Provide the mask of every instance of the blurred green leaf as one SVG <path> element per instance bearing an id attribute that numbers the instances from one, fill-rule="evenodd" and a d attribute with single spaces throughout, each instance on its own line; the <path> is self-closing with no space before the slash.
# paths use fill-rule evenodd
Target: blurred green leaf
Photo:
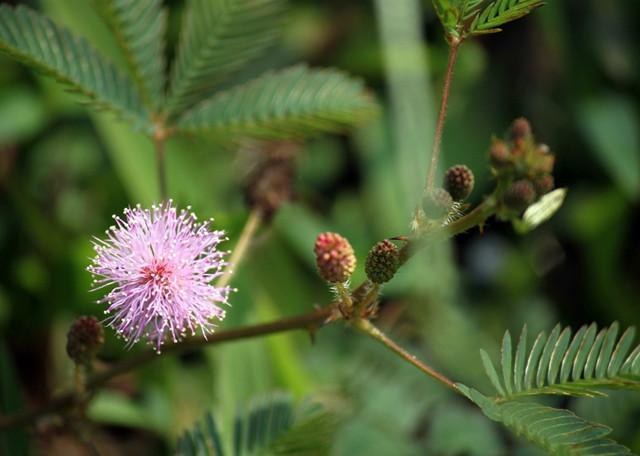
<path id="1" fill-rule="evenodd" d="M 634 107 L 629 100 L 618 95 L 611 94 L 600 97 L 584 104 L 580 108 L 578 114 L 585 137 L 590 141 L 597 158 L 619 187 L 625 191 L 630 198 L 637 199 L 640 195 L 640 119 Z"/>
<path id="2" fill-rule="evenodd" d="M 44 126 L 47 119 L 44 106 L 33 91 L 27 87 L 21 85 L 15 84 L 8 90 L 4 90 L 0 91 L 0 123 L 0 147 L 8 145 L 28 139 Z"/>
<path id="3" fill-rule="evenodd" d="M 429 454 L 436 454 L 442 456 L 466 455 L 471 456 L 492 456 L 505 454 L 505 448 L 494 426 L 480 414 L 472 412 L 467 408 L 447 404 L 439 407 L 433 414 L 432 421 L 426 441 Z"/>
<path id="4" fill-rule="evenodd" d="M 322 132 L 335 132 L 360 123 L 369 118 L 377 111 L 377 105 L 373 97 L 365 89 L 362 81 L 352 78 L 337 70 L 329 69 L 311 69 L 301 64 L 288 69 L 268 72 L 245 84 L 217 94 L 188 111 L 178 120 L 177 129 L 189 133 L 206 133 L 218 138 L 233 135 L 247 136 L 270 139 L 281 138 L 298 138 Z"/>

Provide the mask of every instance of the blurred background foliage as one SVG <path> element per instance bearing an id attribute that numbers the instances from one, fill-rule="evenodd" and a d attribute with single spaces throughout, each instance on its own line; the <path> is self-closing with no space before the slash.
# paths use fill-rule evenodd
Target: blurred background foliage
<path id="1" fill-rule="evenodd" d="M 528 116 L 539 141 L 548 143 L 557 156 L 556 184 L 571 189 L 564 207 L 551 221 L 525 237 L 516 236 L 509 225 L 490 222 L 483 233 L 471 232 L 420 254 L 385 288 L 380 325 L 453 378 L 488 392 L 477 349 L 482 346 L 495 356 L 504 329 L 517 333 L 525 321 L 532 332 L 560 323 L 576 326 L 595 320 L 604 326 L 618 319 L 623 327 L 640 324 L 640 28 L 640 3 L 632 0 L 556 0 L 500 33 L 467 42 L 461 49 L 444 137 L 443 167 L 462 162 L 474 169 L 477 184 L 472 199 L 477 203 L 491 186 L 486 154 L 491 135 L 502 136 L 513 117 Z M 284 207 L 259 235 L 248 258 L 235 276 L 232 306 L 221 328 L 259 322 L 308 310 L 332 296 L 314 272 L 313 238 L 322 230 L 338 231 L 350 239 L 361 262 L 372 243 L 384 237 L 405 234 L 423 183 L 447 49 L 430 2 L 414 0 L 292 0 L 282 43 L 238 79 L 246 79 L 268 69 L 302 61 L 318 66 L 335 66 L 364 78 L 385 106 L 378 120 L 350 134 L 327 136 L 303 144 L 296 158 L 296 200 Z M 125 206 L 159 200 L 151 142 L 110 116 L 92 114 L 52 82 L 0 56 L 0 354 L 3 412 L 41 402 L 70 383 L 72 365 L 64 355 L 65 332 L 73 318 L 82 314 L 100 315 L 85 267 L 92 252 L 89 238 L 102 232 Z M 289 390 L 299 400 L 308 396 L 338 401 L 345 417 L 333 441 L 335 455 L 532 455 L 538 452 L 512 439 L 468 404 L 374 344 L 337 325 L 320 331 L 312 344 L 302 332 L 214 347 L 180 356 L 159 357 L 152 365 L 117 379 L 98 395 L 89 411 L 97 441 L 106 454 L 170 454 L 178 435 L 207 411 L 226 418 L 255 395 Z M 196 138 L 172 138 L 168 144 L 169 192 L 181 207 L 190 204 L 201 217 L 213 216 L 234 242 L 247 216 L 240 185 L 256 159 L 250 152 L 223 150 Z M 640 397 L 626 393 L 609 400 L 573 400 L 563 403 L 583 416 L 615 427 L 614 438 L 640 452 Z M 123 63 L 112 38 L 86 0 L 24 1 L 85 36 L 117 63 Z M 41 454 L 83 454 L 71 436 L 44 430 L 29 440 Z M 103 362 L 127 356 L 122 343 L 109 332 Z M 169 42 L 176 42 L 183 1 L 172 0 Z M 27 442 L 13 439 L 14 452 Z M 360 269 L 353 281 L 365 277 Z"/>

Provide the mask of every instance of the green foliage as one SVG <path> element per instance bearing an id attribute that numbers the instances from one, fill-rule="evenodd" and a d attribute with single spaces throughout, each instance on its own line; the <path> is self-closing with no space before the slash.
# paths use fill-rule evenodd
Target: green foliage
<path id="1" fill-rule="evenodd" d="M 484 414 L 491 419 L 504 425 L 517 435 L 522 437 L 539 446 L 554 456 L 579 456 L 602 455 L 616 456 L 633 454 L 629 449 L 606 437 L 611 433 L 611 429 L 606 426 L 584 420 L 568 410 L 554 408 L 530 402 L 516 401 L 496 402 L 471 388 L 458 384 L 457 387 L 473 402 L 480 407 Z"/>
<path id="2" fill-rule="evenodd" d="M 451 38 L 463 38 L 469 35 L 476 35 L 499 32 L 502 25 L 520 18 L 528 14 L 534 9 L 544 4 L 543 0 L 496 0 L 489 3 L 485 0 L 433 0 L 434 8 L 445 30 L 447 36 Z"/>
<path id="3" fill-rule="evenodd" d="M 72 34 L 65 28 L 57 25 L 51 20 L 28 8 L 21 6 L 14 9 L 6 5 L 0 5 L 0 51 L 29 65 L 57 79 L 73 91 L 82 94 L 85 100 L 99 109 L 108 109 L 133 122 L 137 126 L 142 126 L 148 119 L 147 113 L 130 79 L 118 70 L 83 39 Z"/>
<path id="4" fill-rule="evenodd" d="M 232 454 L 237 456 L 262 454 L 279 455 L 319 455 L 328 454 L 337 423 L 336 415 L 321 409 L 318 405 L 301 405 L 295 408 L 290 397 L 281 395 L 255 403 L 246 413 L 240 413 L 235 417 L 232 429 L 232 435 L 222 435 L 216 421 L 210 412 L 205 415 L 204 423 L 197 423 L 190 431 L 186 431 L 177 443 L 177 454 L 181 456 L 192 455 L 210 455 L 223 456 L 227 453 L 224 448 L 233 448 Z M 223 437 L 229 437 L 228 441 Z"/>
<path id="5" fill-rule="evenodd" d="M 267 73 L 248 83 L 217 94 L 186 113 L 178 120 L 177 129 L 188 132 L 203 132 L 212 134 L 217 136 L 238 133 L 248 136 L 263 138 L 298 137 L 321 131 L 338 131 L 356 122 L 367 118 L 377 110 L 374 99 L 364 91 L 362 82 L 350 78 L 340 71 L 329 69 L 310 69 L 302 64 L 288 69 Z"/>
<path id="6" fill-rule="evenodd" d="M 507 23 L 520 18 L 528 14 L 537 7 L 541 6 L 545 3 L 540 0 L 496 0 L 487 5 L 473 20 L 469 28 L 470 34 L 478 34 L 493 33 L 501 31 L 500 27 Z"/>
<path id="7" fill-rule="evenodd" d="M 285 5 L 284 0 L 190 0 L 182 25 L 182 32 L 171 77 L 171 84 L 167 109 L 170 114 L 177 114 L 202 98 L 202 94 L 209 92 L 226 77 L 263 53 L 277 39 Z"/>
<path id="8" fill-rule="evenodd" d="M 139 90 L 149 109 L 157 109 L 161 104 L 165 86 L 165 35 L 167 24 L 167 13 L 160 0 L 141 0 L 134 2 L 127 0 L 95 0 L 97 8 L 114 34 L 120 47 L 124 53 L 131 72 Z"/>
<path id="9" fill-rule="evenodd" d="M 171 78 L 169 92 L 165 101 L 164 43 L 167 15 L 158 0 L 144 0 L 133 5 L 126 0 L 95 0 L 99 11 L 114 34 L 125 56 L 134 81 L 120 72 L 85 41 L 41 15 L 24 7 L 0 7 L 0 50 L 56 78 L 73 90 L 82 94 L 95 108 L 112 110 L 149 133 L 155 128 L 153 121 L 161 114 L 178 118 L 179 127 L 174 131 L 211 132 L 219 136 L 244 135 L 265 138 L 299 138 L 310 133 L 340 130 L 364 119 L 376 109 L 376 103 L 364 90 L 363 83 L 335 70 L 312 70 L 302 66 L 266 74 L 245 85 L 218 93 L 185 113 L 181 112 L 205 97 L 231 74 L 262 54 L 277 39 L 285 5 L 285 0 L 192 0 L 188 6 Z"/>
<path id="10" fill-rule="evenodd" d="M 523 328 L 514 356 L 512 356 L 512 343 L 509 331 L 504 334 L 501 353 L 501 372 L 499 376 L 486 351 L 480 351 L 487 374 L 499 395 L 506 400 L 524 396 L 545 394 L 593 397 L 607 395 L 598 389 L 608 388 L 640 390 L 640 344 L 630 353 L 636 329 L 630 326 L 618 340 L 619 325 L 616 321 L 608 328 L 603 328 L 598 333 L 596 324 L 582 326 L 572 338 L 571 328 L 567 327 L 561 330 L 560 324 L 556 326 L 547 337 L 544 331 L 537 336 L 531 349 L 527 352 L 527 326 Z"/>

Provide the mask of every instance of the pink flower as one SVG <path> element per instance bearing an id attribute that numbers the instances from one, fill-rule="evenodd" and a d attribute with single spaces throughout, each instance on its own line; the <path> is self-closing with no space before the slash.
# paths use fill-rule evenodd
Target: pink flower
<path id="1" fill-rule="evenodd" d="M 131 345 L 145 337 L 158 351 L 169 336 L 173 342 L 179 341 L 189 333 L 194 336 L 199 327 L 205 337 L 214 330 L 212 319 L 222 320 L 226 313 L 217 303 L 228 304 L 229 287 L 216 287 L 210 283 L 223 273 L 223 269 L 227 264 L 223 257 L 229 252 L 218 250 L 218 244 L 226 239 L 223 231 L 209 231 L 209 222 L 198 223 L 196 215 L 189 211 L 190 207 L 178 212 L 170 199 L 168 203 L 152 206 L 151 210 L 138 207 L 124 209 L 124 219 L 114 215 L 116 225 L 106 231 L 106 241 L 96 238 L 93 242 L 96 255 L 87 269 L 94 277 L 95 290 L 113 286 L 105 297 L 96 302 L 108 304 L 105 313 L 110 315 L 105 322 Z"/>

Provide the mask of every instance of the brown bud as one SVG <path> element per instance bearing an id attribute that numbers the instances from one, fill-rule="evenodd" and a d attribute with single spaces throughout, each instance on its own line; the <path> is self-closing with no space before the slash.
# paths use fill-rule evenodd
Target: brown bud
<path id="1" fill-rule="evenodd" d="M 388 240 L 383 240 L 374 245 L 368 254 L 365 265 L 365 271 L 368 277 L 372 282 L 380 284 L 388 282 L 392 279 L 399 267 L 400 263 L 400 254 L 399 250 L 395 244 Z"/>
<path id="2" fill-rule="evenodd" d="M 314 250 L 316 257 L 316 263 L 320 276 L 328 282 L 333 283 L 342 283 L 348 280 L 354 271 L 356 266 L 356 258 L 352 247 L 347 239 L 336 233 L 326 232 L 318 235 L 315 242 Z"/>
<path id="3" fill-rule="evenodd" d="M 494 140 L 489 150 L 490 160 L 493 166 L 497 168 L 501 168 L 510 165 L 510 153 L 509 149 L 507 145 L 504 141 L 498 140 Z"/>
<path id="4" fill-rule="evenodd" d="M 449 168 L 446 172 L 444 178 L 444 187 L 455 201 L 461 201 L 467 198 L 472 192 L 474 185 L 474 176 L 472 171 L 465 165 L 457 165 Z"/>
<path id="5" fill-rule="evenodd" d="M 104 331 L 100 322 L 94 316 L 84 316 L 75 320 L 68 332 L 66 349 L 69 356 L 73 361 L 79 364 L 85 364 L 90 362 L 97 353 L 104 343 Z"/>
<path id="6" fill-rule="evenodd" d="M 268 220 L 272 217 L 282 204 L 293 198 L 294 165 L 293 158 L 293 153 L 287 149 L 284 153 L 274 153 L 254 168 L 247 178 L 244 190 L 246 202 L 250 207 L 260 209 L 264 218 Z M 288 145 L 284 143 L 281 149 Z"/>
<path id="7" fill-rule="evenodd" d="M 512 124 L 510 133 L 513 140 L 517 142 L 524 139 L 528 138 L 531 134 L 531 127 L 529 122 L 525 117 L 520 117 L 515 120 Z"/>
<path id="8" fill-rule="evenodd" d="M 509 188 L 506 191 L 503 198 L 505 204 L 508 208 L 517 212 L 523 212 L 534 200 L 536 196 L 535 190 L 533 184 L 529 181 L 524 179 L 513 182 Z"/>
<path id="9" fill-rule="evenodd" d="M 542 195 L 547 193 L 551 191 L 554 187 L 554 180 L 552 175 L 548 174 L 544 174 L 534 179 L 533 183 L 537 194 Z"/>

